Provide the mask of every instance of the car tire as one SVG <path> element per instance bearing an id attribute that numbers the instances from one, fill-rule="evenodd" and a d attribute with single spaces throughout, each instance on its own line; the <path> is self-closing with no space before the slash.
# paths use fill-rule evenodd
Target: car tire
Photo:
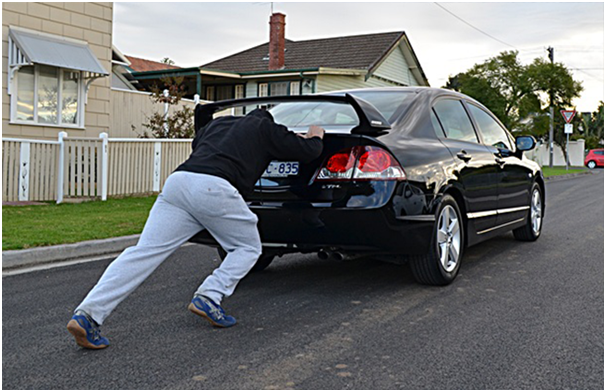
<path id="1" fill-rule="evenodd" d="M 416 281 L 422 284 L 431 285 L 446 285 L 451 283 L 456 277 L 458 273 L 463 255 L 465 240 L 465 228 L 461 213 L 457 203 L 454 198 L 449 195 L 445 195 L 436 213 L 436 218 L 430 246 L 430 251 L 424 255 L 413 255 L 409 257 L 410 264 L 413 275 Z"/>
<path id="2" fill-rule="evenodd" d="M 531 196 L 530 207 L 526 221 L 524 226 L 513 230 L 513 234 L 516 240 L 523 241 L 536 241 L 539 237 L 541 233 L 543 221 L 543 202 L 541 189 L 538 184 L 535 183 L 531 189 Z"/>
<path id="3" fill-rule="evenodd" d="M 257 272 L 262 271 L 268 267 L 272 262 L 276 256 L 270 254 L 262 253 L 256 263 L 251 270 L 251 272 Z M 217 251 L 221 260 L 222 260 L 226 257 L 227 253 L 223 248 L 219 247 Z"/>
<path id="4" fill-rule="evenodd" d="M 587 163 L 587 167 L 590 169 L 592 169 L 596 168 L 597 165 L 595 161 L 592 160 Z"/>

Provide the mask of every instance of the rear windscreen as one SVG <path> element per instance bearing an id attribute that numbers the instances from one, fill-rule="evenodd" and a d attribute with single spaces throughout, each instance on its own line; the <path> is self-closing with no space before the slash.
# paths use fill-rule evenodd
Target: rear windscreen
<path id="1" fill-rule="evenodd" d="M 358 116 L 350 105 L 345 103 L 325 102 L 302 102 L 271 103 L 259 105 L 245 105 L 224 110 L 214 114 L 214 118 L 225 115 L 230 115 L 242 116 L 257 108 L 262 107 L 269 109 L 276 122 L 291 128 L 303 128 L 315 125 L 327 127 L 352 128 L 359 124 Z M 405 91 L 357 91 L 349 93 L 371 103 L 390 123 L 394 122 L 400 109 L 409 104 L 414 93 Z"/>
<path id="2" fill-rule="evenodd" d="M 414 93 L 409 91 L 358 91 L 350 93 L 367 101 L 377 108 L 377 109 L 383 116 L 386 119 L 391 123 L 395 122 L 396 117 L 395 115 L 399 108 L 403 108 L 411 101 L 406 98 L 411 98 Z"/>
<path id="3" fill-rule="evenodd" d="M 345 125 L 354 126 L 358 124 L 358 118 L 354 110 L 350 105 L 346 104 L 327 102 L 295 102 L 291 103 L 280 103 L 269 110 L 277 123 L 282 124 L 290 128 L 301 127 L 307 127 L 312 125 L 333 126 Z"/>

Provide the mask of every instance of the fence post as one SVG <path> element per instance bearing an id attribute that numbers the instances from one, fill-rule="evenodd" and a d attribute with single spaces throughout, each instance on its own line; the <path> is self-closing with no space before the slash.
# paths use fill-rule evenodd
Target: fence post
<path id="1" fill-rule="evenodd" d="M 30 142 L 22 142 L 20 146 L 20 155 L 19 178 L 19 194 L 18 201 L 29 201 L 29 185 L 30 163 Z"/>
<path id="2" fill-rule="evenodd" d="M 64 178 L 65 166 L 64 168 L 65 162 L 65 146 L 64 139 L 68 136 L 67 132 L 62 131 L 58 133 L 59 151 L 58 171 L 57 176 L 57 205 L 63 201 L 64 193 Z"/>
<path id="3" fill-rule="evenodd" d="M 194 101 L 195 105 L 198 105 L 200 101 L 200 96 L 199 94 L 195 94 L 194 97 Z"/>
<path id="4" fill-rule="evenodd" d="M 108 133 L 103 132 L 98 135 L 102 139 L 101 158 L 101 201 L 107 201 L 108 185 Z"/>
<path id="5" fill-rule="evenodd" d="M 169 129 L 168 123 L 169 105 L 169 100 L 168 102 L 169 95 L 169 91 L 170 90 L 166 89 L 162 92 L 165 98 L 164 111 L 164 122 L 163 126 L 164 130 L 164 137 L 167 137 Z"/>
<path id="6" fill-rule="evenodd" d="M 162 157 L 162 142 L 154 142 L 154 162 L 153 181 L 153 185 L 152 192 L 159 192 L 160 190 L 161 163 Z"/>

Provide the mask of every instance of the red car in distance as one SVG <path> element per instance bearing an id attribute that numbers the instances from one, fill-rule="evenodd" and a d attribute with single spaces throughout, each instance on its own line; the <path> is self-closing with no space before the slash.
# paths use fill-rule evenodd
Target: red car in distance
<path id="1" fill-rule="evenodd" d="M 596 167 L 604 167 L 604 149 L 594 149 L 589 151 L 589 152 L 585 158 L 585 162 L 584 163 L 588 168 L 593 169 Z"/>

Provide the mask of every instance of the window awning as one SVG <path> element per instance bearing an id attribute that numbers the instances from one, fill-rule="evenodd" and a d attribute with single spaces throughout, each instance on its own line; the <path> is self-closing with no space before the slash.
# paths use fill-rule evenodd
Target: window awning
<path id="1" fill-rule="evenodd" d="M 103 67 L 86 42 L 11 26 L 9 30 L 9 67 L 16 67 L 24 65 L 39 64 L 87 72 L 93 77 L 108 76 L 109 74 Z"/>

